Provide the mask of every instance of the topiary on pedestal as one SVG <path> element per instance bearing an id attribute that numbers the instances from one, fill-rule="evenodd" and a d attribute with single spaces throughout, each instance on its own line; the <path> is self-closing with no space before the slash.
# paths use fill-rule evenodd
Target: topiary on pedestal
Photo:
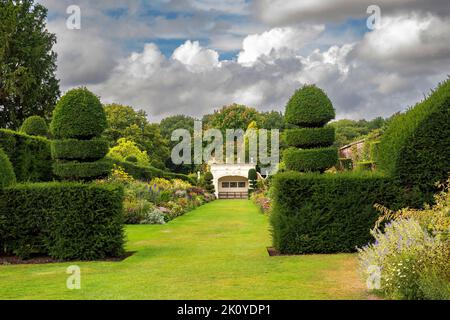
<path id="1" fill-rule="evenodd" d="M 338 163 L 338 150 L 333 146 L 335 139 L 335 128 L 325 125 L 335 118 L 335 111 L 331 102 L 324 91 L 314 85 L 307 85 L 296 92 L 287 105 L 285 118 L 287 123 L 294 127 L 286 131 L 286 142 L 290 148 L 285 151 L 284 156 L 284 161 L 288 170 L 303 172 L 324 172 Z"/>
<path id="2" fill-rule="evenodd" d="M 108 142 L 100 137 L 107 126 L 106 116 L 102 105 L 98 98 L 86 88 L 78 88 L 70 91 L 62 97 L 56 106 L 50 128 L 53 135 L 56 140 L 52 142 L 52 155 L 55 161 L 54 168 L 54 174 L 62 179 L 75 180 L 92 180 L 107 175 L 110 170 L 110 166 L 109 162 L 103 160 L 108 151 Z"/>

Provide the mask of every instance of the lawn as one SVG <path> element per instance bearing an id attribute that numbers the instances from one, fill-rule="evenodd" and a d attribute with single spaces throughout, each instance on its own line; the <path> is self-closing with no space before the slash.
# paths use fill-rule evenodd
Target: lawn
<path id="1" fill-rule="evenodd" d="M 321 255 L 286 257 L 269 257 L 265 248 L 271 244 L 268 221 L 250 201 L 233 200 L 210 203 L 163 226 L 127 226 L 128 241 L 127 250 L 137 252 L 123 262 L 88 262 L 36 265 L 0 266 L 0 299 L 178 299 L 182 300 L 201 299 L 367 299 L 367 294 L 356 272 L 356 255 Z M 67 290 L 66 285 L 66 267 L 77 264 L 81 269 L 81 290 Z"/>

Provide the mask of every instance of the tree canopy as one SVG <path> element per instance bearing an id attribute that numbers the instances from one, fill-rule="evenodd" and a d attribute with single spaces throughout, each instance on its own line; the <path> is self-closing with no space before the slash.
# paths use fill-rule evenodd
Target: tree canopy
<path id="1" fill-rule="evenodd" d="M 35 4 L 33 0 L 0 0 L 0 111 L 3 115 L 0 119 L 0 126 L 12 129 L 18 129 L 25 119 L 34 115 L 38 115 L 48 119 L 60 94 L 59 83 L 55 76 L 57 55 L 52 49 L 56 41 L 56 36 L 48 32 L 46 25 L 47 9 L 39 4 Z"/>

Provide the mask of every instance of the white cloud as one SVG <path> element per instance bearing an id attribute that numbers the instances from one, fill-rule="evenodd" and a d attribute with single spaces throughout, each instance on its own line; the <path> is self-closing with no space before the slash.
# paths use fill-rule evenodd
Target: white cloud
<path id="1" fill-rule="evenodd" d="M 251 64 L 257 61 L 259 57 L 272 55 L 275 59 L 285 55 L 289 56 L 297 52 L 308 42 L 316 38 L 326 28 L 322 25 L 307 25 L 300 27 L 295 27 L 275 28 L 260 34 L 256 34 L 250 35 L 243 40 L 243 50 L 239 53 L 238 62 L 242 64 Z"/>
<path id="2" fill-rule="evenodd" d="M 174 51 L 172 58 L 192 68 L 190 70 L 199 70 L 199 71 L 219 66 L 219 54 L 215 51 L 210 49 L 206 49 L 201 47 L 198 41 L 192 42 L 188 40 Z"/>

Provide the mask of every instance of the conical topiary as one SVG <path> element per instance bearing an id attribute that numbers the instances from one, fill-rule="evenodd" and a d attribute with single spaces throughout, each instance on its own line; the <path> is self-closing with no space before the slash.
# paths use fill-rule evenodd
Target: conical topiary
<path id="1" fill-rule="evenodd" d="M 290 100 L 287 105 L 285 118 L 287 123 L 295 127 L 286 131 L 286 142 L 290 148 L 285 151 L 284 156 L 284 161 L 288 170 L 304 172 L 323 172 L 337 164 L 338 158 L 338 150 L 333 146 L 335 139 L 335 132 L 334 128 L 325 125 L 330 121 L 335 118 L 335 111 L 331 102 L 324 91 L 314 85 L 310 85 L 298 90 Z"/>
<path id="2" fill-rule="evenodd" d="M 16 182 L 16 178 L 13 167 L 8 157 L 4 151 L 0 147 L 0 189 L 5 188 L 15 183 Z"/>
<path id="3" fill-rule="evenodd" d="M 78 88 L 70 91 L 60 99 L 54 111 L 51 127 L 51 131 L 56 140 L 52 142 L 52 155 L 55 161 L 54 168 L 55 175 L 63 179 L 76 180 L 91 180 L 106 175 L 110 169 L 110 164 L 102 160 L 108 152 L 108 142 L 100 137 L 107 125 L 106 115 L 102 105 L 98 98 L 92 93 L 85 88 Z"/>

